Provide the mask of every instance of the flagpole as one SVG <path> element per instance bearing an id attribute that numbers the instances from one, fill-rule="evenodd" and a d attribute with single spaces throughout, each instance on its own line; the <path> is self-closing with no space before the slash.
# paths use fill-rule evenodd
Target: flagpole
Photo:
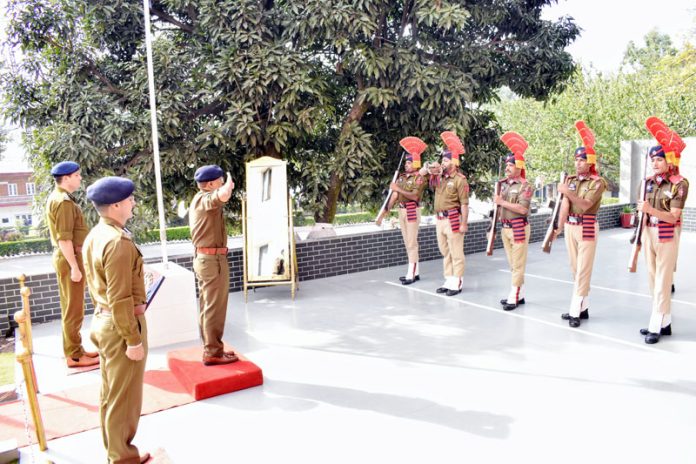
<path id="1" fill-rule="evenodd" d="M 156 104 L 152 50 L 152 37 L 150 20 L 149 0 L 143 0 L 146 50 L 149 94 L 152 140 L 155 176 L 156 180 L 156 186 L 157 202 L 162 259 L 165 269 L 168 268 L 168 259 L 166 243 L 166 227 L 164 211 L 163 194 L 161 176 L 160 158 L 158 140 L 158 130 L 156 108 Z"/>

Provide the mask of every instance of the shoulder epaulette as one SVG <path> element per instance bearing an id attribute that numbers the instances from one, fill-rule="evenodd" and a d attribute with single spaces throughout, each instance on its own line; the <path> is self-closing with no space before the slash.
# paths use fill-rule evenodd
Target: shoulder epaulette
<path id="1" fill-rule="evenodd" d="M 683 176 L 674 174 L 676 175 L 669 176 L 669 181 L 673 184 L 679 184 L 677 183 L 684 181 L 682 180 L 686 180 Z"/>

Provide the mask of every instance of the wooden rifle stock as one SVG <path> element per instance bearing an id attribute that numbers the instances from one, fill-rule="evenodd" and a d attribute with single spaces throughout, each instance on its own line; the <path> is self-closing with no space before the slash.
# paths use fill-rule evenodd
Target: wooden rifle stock
<path id="1" fill-rule="evenodd" d="M 494 203 L 493 208 L 491 214 L 491 220 L 488 233 L 488 237 L 486 251 L 487 256 L 491 256 L 493 253 L 495 239 L 496 233 L 496 225 L 498 221 L 500 213 L 500 207 Z M 500 195 L 501 187 L 501 181 L 496 182 L 494 191 L 496 195 Z"/>
<path id="2" fill-rule="evenodd" d="M 628 268 L 631 273 L 636 272 L 638 259 L 642 245 L 642 233 L 646 218 L 646 214 L 642 212 L 638 212 L 636 223 L 636 227 L 633 236 L 630 240 L 632 247 L 631 255 Z M 641 185 L 641 198 L 644 202 L 646 197 L 647 182 L 644 178 Z"/>
<path id="3" fill-rule="evenodd" d="M 552 243 L 554 239 L 554 230 L 558 227 L 558 223 L 561 207 L 563 201 L 564 195 L 558 192 L 556 197 L 555 202 L 549 222 L 549 225 L 542 244 L 542 251 L 549 254 L 551 251 Z M 560 179 L 560 184 L 564 183 L 567 175 L 566 172 L 561 172 Z"/>

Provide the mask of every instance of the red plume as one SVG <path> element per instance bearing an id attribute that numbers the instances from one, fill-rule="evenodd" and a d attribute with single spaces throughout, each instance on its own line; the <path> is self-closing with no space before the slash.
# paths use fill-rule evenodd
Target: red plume
<path id="1" fill-rule="evenodd" d="M 452 153 L 453 157 L 457 157 L 457 156 L 465 153 L 466 151 L 461 141 L 455 133 L 450 131 L 445 131 L 440 134 L 440 136 L 450 152 Z"/>
<path id="2" fill-rule="evenodd" d="M 414 156 L 419 156 L 427 148 L 427 144 L 420 139 L 413 136 L 402 138 L 399 143 L 405 151 Z"/>
<path id="3" fill-rule="evenodd" d="M 510 150 L 517 158 L 523 156 L 525 152 L 528 147 L 528 142 L 519 134 L 515 132 L 510 131 L 505 133 L 501 136 L 501 140 Z"/>
<path id="4" fill-rule="evenodd" d="M 651 116 L 646 121 L 646 127 L 666 152 L 671 152 L 680 153 L 685 149 L 686 145 L 677 133 L 672 130 L 662 121 L 658 117 Z"/>
<path id="5" fill-rule="evenodd" d="M 591 130 L 584 121 L 580 120 L 575 123 L 576 130 L 577 130 L 588 153 L 594 154 L 595 136 Z"/>

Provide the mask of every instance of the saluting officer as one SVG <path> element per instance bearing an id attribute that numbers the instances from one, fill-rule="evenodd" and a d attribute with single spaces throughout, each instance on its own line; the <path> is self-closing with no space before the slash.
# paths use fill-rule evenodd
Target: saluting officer
<path id="1" fill-rule="evenodd" d="M 233 351 L 224 351 L 223 337 L 229 291 L 229 268 L 227 258 L 227 232 L 225 227 L 224 206 L 231 197 L 234 186 L 230 173 L 225 181 L 224 172 L 217 164 L 198 167 L 194 175 L 199 191 L 194 197 L 189 208 L 189 220 L 192 242 L 195 249 L 193 268 L 197 278 L 199 290 L 199 327 L 204 346 L 203 363 L 207 366 L 233 363 L 239 359 Z"/>
<path id="2" fill-rule="evenodd" d="M 85 241 L 83 252 L 86 269 L 86 278 L 95 309 L 91 330 L 91 339 L 98 349 L 101 362 L 102 386 L 100 396 L 100 419 L 103 440 L 110 463 L 143 463 L 149 459 L 149 452 L 139 456 L 138 448 L 132 442 L 137 431 L 142 406 L 143 382 L 147 353 L 147 326 L 144 314 L 146 307 L 146 293 L 143 275 L 143 257 L 124 224 L 132 217 L 135 204 L 133 195 L 134 183 L 128 179 L 117 177 L 105 177 L 97 181 L 87 189 L 87 198 L 95 205 L 101 220 L 90 232 Z"/>
<path id="3" fill-rule="evenodd" d="M 468 229 L 468 218 L 469 186 L 465 176 L 459 170 L 459 156 L 465 152 L 463 146 L 456 135 L 452 132 L 444 132 L 440 135 L 448 148 L 443 150 L 440 173 L 431 177 L 430 184 L 435 189 L 434 207 L 436 214 L 436 232 L 439 249 L 443 257 L 443 265 L 445 281 L 435 292 L 452 296 L 457 295 L 462 289 L 465 268 L 464 245 L 464 235 Z"/>
<path id="4" fill-rule="evenodd" d="M 52 261 L 56 272 L 60 296 L 62 331 L 63 350 L 68 368 L 94 365 L 99 363 L 98 353 L 84 351 L 80 331 L 84 318 L 84 296 L 85 292 L 84 269 L 82 257 L 82 246 L 88 231 L 82 212 L 73 194 L 80 188 L 81 180 L 80 165 L 71 161 L 64 161 L 52 166 L 51 173 L 55 181 L 55 188 L 48 198 L 46 208 L 46 215 L 51 241 L 54 248 Z"/>
<path id="5" fill-rule="evenodd" d="M 643 245 L 649 277 L 649 284 L 653 298 L 651 315 L 648 328 L 640 331 L 645 337 L 645 343 L 652 344 L 657 343 L 662 335 L 671 335 L 671 287 L 678 254 L 678 237 L 680 225 L 681 213 L 687 198 L 689 185 L 688 180 L 679 174 L 678 169 L 670 168 L 664 146 L 658 145 L 650 149 L 649 154 L 654 175 L 646 180 L 646 201 L 638 201 L 638 210 L 648 215 L 643 232 Z M 678 166 L 678 162 L 673 160 L 675 153 L 671 151 L 669 153 L 671 164 Z"/>
<path id="6" fill-rule="evenodd" d="M 526 179 L 525 161 L 523 156 L 524 150 L 515 153 L 510 153 L 505 160 L 506 165 L 505 170 L 506 178 L 500 181 L 501 185 L 500 195 L 494 196 L 494 202 L 501 208 L 500 215 L 502 227 L 501 237 L 512 274 L 511 288 L 507 298 L 500 301 L 504 310 L 508 311 L 517 308 L 519 304 L 525 304 L 523 284 L 530 236 L 530 226 L 528 220 L 531 199 L 535 190 Z"/>
<path id="7" fill-rule="evenodd" d="M 378 226 L 382 224 L 383 219 L 397 202 L 399 207 L 399 220 L 402 236 L 408 257 L 408 267 L 405 276 L 399 277 L 402 285 L 408 285 L 420 279 L 419 274 L 419 255 L 418 236 L 421 216 L 420 209 L 420 202 L 429 178 L 426 170 L 421 170 L 421 153 L 428 147 L 424 142 L 416 137 L 406 137 L 399 142 L 406 151 L 404 165 L 404 170 L 390 186 L 392 193 L 388 201 L 387 207 L 381 212 L 376 222 Z"/>
<path id="8" fill-rule="evenodd" d="M 585 145 L 577 148 L 575 152 L 575 175 L 568 176 L 563 184 L 558 184 L 558 191 L 564 195 L 558 220 L 559 227 L 555 231 L 556 236 L 561 233 L 560 226 L 564 227 L 565 240 L 574 281 L 573 294 L 568 312 L 561 315 L 562 319 L 567 320 L 570 327 L 580 327 L 582 319 L 589 319 L 589 297 L 591 278 L 599 231 L 599 225 L 596 216 L 601 204 L 601 198 L 607 186 L 606 180 L 598 175 L 596 155 L 594 148 L 594 138 L 584 124 L 577 126 Z"/>

